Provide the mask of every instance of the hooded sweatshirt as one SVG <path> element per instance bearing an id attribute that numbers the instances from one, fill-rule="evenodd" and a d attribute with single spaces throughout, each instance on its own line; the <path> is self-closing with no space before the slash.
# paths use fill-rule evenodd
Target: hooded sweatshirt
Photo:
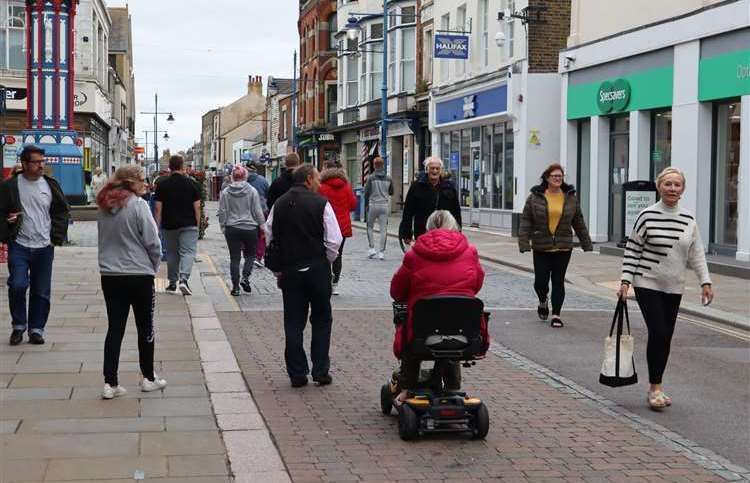
<path id="1" fill-rule="evenodd" d="M 220 197 L 218 215 L 220 227 L 224 230 L 226 226 L 244 230 L 254 230 L 265 223 L 265 219 L 261 205 L 260 197 L 256 189 L 245 181 L 235 181 L 223 190 Z"/>
<path id="2" fill-rule="evenodd" d="M 385 174 L 385 169 L 379 169 L 369 176 L 365 185 L 364 195 L 366 204 L 375 205 L 389 205 L 389 197 L 393 195 L 393 184 L 391 178 Z"/>
<path id="3" fill-rule="evenodd" d="M 100 192 L 96 202 L 99 206 L 98 219 L 98 260 L 101 275 L 119 276 L 128 275 L 155 275 L 159 268 L 161 253 L 161 246 L 158 229 L 147 204 L 143 199 L 127 190 L 105 186 Z"/>

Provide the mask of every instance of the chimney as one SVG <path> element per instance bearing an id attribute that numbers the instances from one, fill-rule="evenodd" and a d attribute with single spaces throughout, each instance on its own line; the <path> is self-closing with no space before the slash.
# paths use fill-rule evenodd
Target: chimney
<path id="1" fill-rule="evenodd" d="M 249 76 L 248 87 L 248 94 L 253 94 L 262 95 L 263 83 L 262 76 Z"/>

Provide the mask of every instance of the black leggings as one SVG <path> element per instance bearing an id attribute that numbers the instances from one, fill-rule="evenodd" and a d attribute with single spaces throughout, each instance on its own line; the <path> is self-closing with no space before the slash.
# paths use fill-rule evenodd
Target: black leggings
<path id="1" fill-rule="evenodd" d="M 244 250 L 244 262 L 242 270 L 242 279 L 245 280 L 251 276 L 253 268 L 253 263 L 256 257 L 258 238 L 258 229 L 249 230 L 236 228 L 231 226 L 226 226 L 225 231 L 225 236 L 230 254 L 230 277 L 232 282 L 233 288 L 237 288 L 240 281 L 240 261 Z"/>
<path id="2" fill-rule="evenodd" d="M 534 275 L 535 273 L 534 288 L 541 304 L 546 301 L 549 291 L 550 278 L 552 286 L 551 293 L 552 315 L 560 315 L 565 296 L 565 276 L 572 252 L 570 250 L 564 251 L 548 252 L 538 251 L 534 250 L 533 253 Z"/>
<path id="3" fill-rule="evenodd" d="M 343 238 L 339 250 L 338 255 L 336 259 L 332 264 L 332 275 L 333 273 L 332 283 L 337 284 L 339 281 L 342 270 L 342 263 L 343 251 L 346 238 Z"/>
<path id="4" fill-rule="evenodd" d="M 650 289 L 634 287 L 636 298 L 648 330 L 647 357 L 649 372 L 649 380 L 651 384 L 661 384 L 670 351 L 671 343 L 682 295 L 666 293 Z"/>
<path id="5" fill-rule="evenodd" d="M 132 305 L 138 336 L 139 362 L 142 376 L 150 380 L 154 381 L 154 350 L 155 334 L 153 320 L 155 299 L 154 276 L 138 275 L 126 275 L 124 276 L 101 276 L 101 282 L 106 304 L 108 320 L 108 329 L 105 341 L 103 372 L 106 383 L 112 386 L 118 385 L 118 369 L 121 346 L 130 309 Z"/>

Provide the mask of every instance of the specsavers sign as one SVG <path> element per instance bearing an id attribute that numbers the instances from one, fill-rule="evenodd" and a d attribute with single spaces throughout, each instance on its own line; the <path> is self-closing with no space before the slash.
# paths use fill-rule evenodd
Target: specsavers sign
<path id="1" fill-rule="evenodd" d="M 599 110 L 602 114 L 624 111 L 627 107 L 630 100 L 631 89 L 628 81 L 623 79 L 618 79 L 613 81 L 606 81 L 601 84 L 597 93 L 597 103 Z"/>

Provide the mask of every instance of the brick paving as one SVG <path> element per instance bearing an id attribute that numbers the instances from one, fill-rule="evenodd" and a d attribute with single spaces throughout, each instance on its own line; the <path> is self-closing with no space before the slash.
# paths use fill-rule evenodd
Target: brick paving
<path id="1" fill-rule="evenodd" d="M 586 402 L 542 381 L 534 374 L 499 357 L 490 357 L 464 372 L 464 389 L 483 398 L 490 411 L 491 429 L 486 441 L 473 441 L 459 437 L 432 437 L 406 443 L 398 438 L 396 417 L 381 415 L 379 408 L 378 390 L 392 369 L 394 362 L 390 349 L 392 329 L 389 311 L 338 310 L 334 315 L 334 336 L 331 354 L 334 385 L 291 389 L 283 364 L 283 336 L 282 315 L 279 311 L 225 312 L 218 313 L 261 414 L 267 423 L 294 482 L 341 481 L 489 481 L 498 479 L 522 481 L 722 481 L 719 476 L 694 463 L 685 456 L 634 429 L 623 420 L 604 414 Z"/>

